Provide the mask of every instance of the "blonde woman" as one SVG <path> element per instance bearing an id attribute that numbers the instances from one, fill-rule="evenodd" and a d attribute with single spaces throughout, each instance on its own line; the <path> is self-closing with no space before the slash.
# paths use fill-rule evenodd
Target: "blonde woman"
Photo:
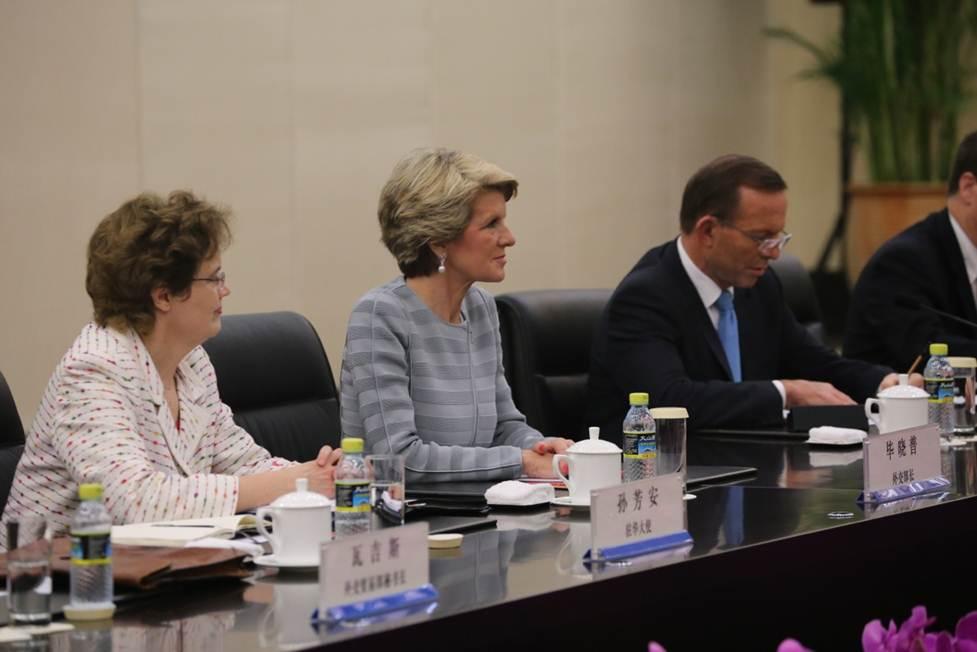
<path id="1" fill-rule="evenodd" d="M 370 452 L 404 454 L 409 478 L 424 481 L 494 480 L 552 475 L 551 457 L 572 442 L 561 438 L 547 438 L 526 424 L 524 416 L 516 409 L 504 376 L 497 311 L 492 296 L 473 284 L 480 282 L 498 282 L 504 280 L 508 249 L 517 242 L 507 223 L 507 202 L 517 194 L 518 182 L 511 174 L 477 157 L 448 149 L 423 149 L 412 152 L 398 163 L 380 195 L 378 211 L 382 240 L 404 274 L 362 296 L 350 316 L 341 375 L 341 416 L 344 435 L 363 437 Z"/>

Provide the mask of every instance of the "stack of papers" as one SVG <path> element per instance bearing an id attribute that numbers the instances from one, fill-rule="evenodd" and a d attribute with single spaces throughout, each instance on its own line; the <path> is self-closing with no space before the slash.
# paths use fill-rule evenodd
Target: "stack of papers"
<path id="1" fill-rule="evenodd" d="M 149 546 L 182 547 L 193 541 L 206 538 L 217 538 L 230 539 L 238 530 L 255 527 L 255 516 L 248 514 L 230 516 L 131 524 L 112 527 L 111 536 L 113 544 L 124 545 Z"/>

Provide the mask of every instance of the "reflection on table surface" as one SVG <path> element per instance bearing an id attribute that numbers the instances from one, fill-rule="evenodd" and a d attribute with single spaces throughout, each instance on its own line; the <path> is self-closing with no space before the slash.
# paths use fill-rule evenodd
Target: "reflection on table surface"
<path id="1" fill-rule="evenodd" d="M 535 513 L 494 511 L 498 528 L 467 533 L 459 550 L 431 553 L 430 575 L 441 596 L 433 613 L 411 617 L 413 622 L 439 619 L 643 572 L 805 534 L 929 508 L 974 494 L 977 481 L 977 449 L 973 443 L 943 447 L 944 472 L 953 482 L 953 490 L 865 510 L 856 501 L 861 485 L 861 449 L 821 449 L 794 442 L 758 442 L 704 439 L 690 442 L 690 463 L 757 466 L 757 476 L 734 484 L 693 488 L 694 498 L 685 502 L 693 545 L 621 564 L 592 567 L 583 563 L 583 554 L 590 548 L 591 528 L 587 512 L 546 509 Z M 34 642 L 31 649 L 76 650 L 284 650 L 303 649 L 365 636 L 409 624 L 404 622 L 382 623 L 348 631 L 330 632 L 315 630 L 309 620 L 318 598 L 318 574 L 263 571 L 245 582 L 224 582 L 185 586 L 178 590 L 123 606 L 110 628 L 81 629 Z"/>
<path id="2" fill-rule="evenodd" d="M 798 488 L 824 488 L 861 490 L 863 485 L 862 446 L 813 446 L 801 441 L 764 438 L 750 438 L 745 432 L 742 437 L 718 436 L 690 436 L 688 444 L 688 464 L 715 465 L 723 464 L 756 467 L 758 473 L 750 479 L 737 483 L 747 486 Z M 955 492 L 969 495 L 977 493 L 977 441 L 961 438 L 956 438 L 941 444 L 943 474 L 952 481 Z"/>

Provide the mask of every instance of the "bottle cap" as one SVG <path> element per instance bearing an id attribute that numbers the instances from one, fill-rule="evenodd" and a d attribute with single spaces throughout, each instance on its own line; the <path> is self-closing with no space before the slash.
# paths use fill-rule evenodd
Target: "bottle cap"
<path id="1" fill-rule="evenodd" d="M 362 453 L 364 446 L 364 440 L 361 438 L 347 437 L 342 440 L 341 446 L 343 453 Z"/>
<path id="2" fill-rule="evenodd" d="M 948 352 L 948 345 L 944 343 L 931 343 L 929 346 L 929 351 L 930 355 L 946 356 Z"/>
<path id="3" fill-rule="evenodd" d="M 632 406 L 639 405 L 648 405 L 649 399 L 648 393 L 642 392 L 634 392 L 629 394 L 629 401 Z"/>
<path id="4" fill-rule="evenodd" d="M 86 483 L 79 486 L 78 494 L 81 500 L 97 500 L 101 498 L 103 493 L 103 489 L 101 483 Z"/>

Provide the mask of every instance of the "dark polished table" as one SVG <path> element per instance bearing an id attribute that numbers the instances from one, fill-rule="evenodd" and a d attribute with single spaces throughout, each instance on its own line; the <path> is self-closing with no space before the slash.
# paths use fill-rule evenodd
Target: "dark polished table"
<path id="1" fill-rule="evenodd" d="M 818 650 L 859 650 L 862 625 L 874 618 L 905 620 L 914 605 L 925 604 L 942 628 L 951 628 L 959 616 L 977 606 L 977 598 L 960 602 L 947 595 L 969 589 L 977 575 L 977 490 L 977 448 L 971 442 L 943 449 L 944 471 L 954 483 L 951 491 L 864 511 L 855 501 L 861 486 L 861 448 L 815 448 L 799 442 L 692 436 L 689 445 L 690 464 L 734 464 L 758 467 L 757 475 L 733 484 L 693 488 L 696 498 L 686 501 L 692 546 L 623 564 L 589 569 L 580 560 L 591 538 L 587 514 L 545 510 L 535 513 L 494 513 L 498 528 L 467 533 L 461 551 L 432 554 L 429 573 L 441 596 L 433 613 L 344 631 L 315 631 L 308 622 L 318 597 L 316 574 L 257 574 L 247 581 L 197 584 L 122 605 L 111 626 L 58 634 L 33 649 L 74 650 L 206 650 L 381 649 L 418 649 L 423 646 L 493 649 L 541 647 L 644 650 L 649 640 L 658 640 L 672 652 L 718 646 L 727 649 L 775 650 L 778 642 L 790 635 Z"/>

